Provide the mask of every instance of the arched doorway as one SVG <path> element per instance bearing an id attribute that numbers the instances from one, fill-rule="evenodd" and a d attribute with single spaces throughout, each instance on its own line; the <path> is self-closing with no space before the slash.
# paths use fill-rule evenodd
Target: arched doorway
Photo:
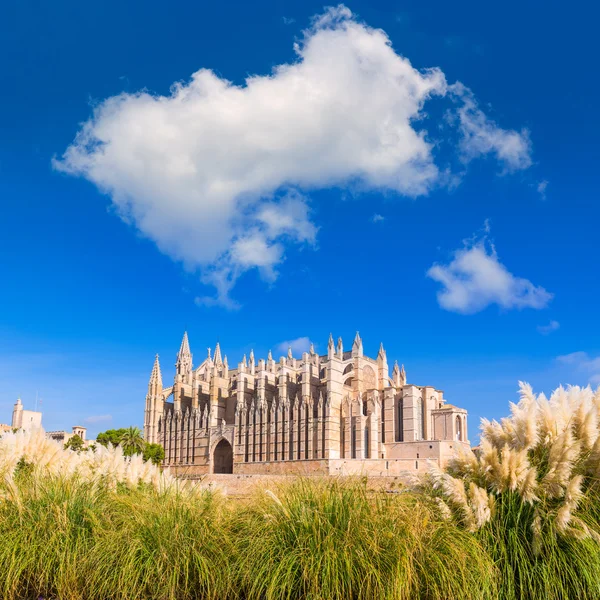
<path id="1" fill-rule="evenodd" d="M 233 450 L 231 444 L 225 439 L 221 439 L 215 448 L 213 456 L 213 473 L 218 474 L 218 473 L 231 474 L 233 473 Z"/>

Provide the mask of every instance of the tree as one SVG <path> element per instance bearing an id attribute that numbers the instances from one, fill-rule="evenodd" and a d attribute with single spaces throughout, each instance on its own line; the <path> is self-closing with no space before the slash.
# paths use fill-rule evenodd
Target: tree
<path id="1" fill-rule="evenodd" d="M 107 447 L 109 443 L 114 446 L 120 445 L 123 435 L 127 431 L 124 427 L 119 429 L 111 429 L 104 432 L 99 433 L 96 439 L 97 443 Z"/>
<path id="2" fill-rule="evenodd" d="M 69 439 L 65 445 L 64 444 L 64 449 L 70 449 L 74 451 L 78 451 L 85 450 L 85 445 L 83 439 L 78 435 L 76 434 L 69 438 Z"/>
<path id="3" fill-rule="evenodd" d="M 133 426 L 128 428 L 113 429 L 102 432 L 97 435 L 96 442 L 106 447 L 109 443 L 114 446 L 121 445 L 124 456 L 131 456 L 135 454 L 142 454 L 144 461 L 151 460 L 155 465 L 159 465 L 164 458 L 164 448 L 159 444 L 149 444 L 143 439 L 143 435 L 139 428 Z"/>
<path id="4" fill-rule="evenodd" d="M 159 444 L 153 444 L 147 443 L 143 451 L 143 458 L 145 462 L 149 460 L 155 465 L 159 465 L 163 460 L 165 456 L 165 452 L 163 446 Z"/>
<path id="5" fill-rule="evenodd" d="M 146 444 L 141 431 L 136 427 L 128 427 L 121 437 L 120 444 L 125 455 L 139 454 L 143 452 Z"/>

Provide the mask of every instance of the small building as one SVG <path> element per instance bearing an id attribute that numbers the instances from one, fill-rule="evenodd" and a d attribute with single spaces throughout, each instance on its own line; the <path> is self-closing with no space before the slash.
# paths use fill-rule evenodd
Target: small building
<path id="1" fill-rule="evenodd" d="M 12 418 L 12 428 L 17 429 L 22 429 L 26 431 L 30 431 L 42 429 L 42 413 L 39 411 L 24 410 L 22 402 L 20 398 L 18 398 L 14 406 Z"/>
<path id="2" fill-rule="evenodd" d="M 72 426 L 72 432 L 62 431 L 54 431 L 46 432 L 46 437 L 55 441 L 65 444 L 73 437 L 77 435 L 81 438 L 84 443 L 86 447 L 91 443 L 86 440 L 87 429 L 82 426 Z"/>

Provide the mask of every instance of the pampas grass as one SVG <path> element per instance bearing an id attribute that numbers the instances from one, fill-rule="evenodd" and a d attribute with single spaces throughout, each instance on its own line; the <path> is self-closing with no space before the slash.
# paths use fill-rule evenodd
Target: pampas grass
<path id="1" fill-rule="evenodd" d="M 452 510 L 454 522 L 477 536 L 499 568 L 502 598 L 600 598 L 600 522 L 598 518 L 600 449 L 599 429 L 600 391 L 577 387 L 557 388 L 548 400 L 543 394 L 536 396 L 529 385 L 521 383 L 521 402 L 511 405 L 511 415 L 498 422 L 482 420 L 481 444 L 477 456 L 470 452 L 459 453 L 445 472 L 432 466 L 429 480 L 435 495 Z"/>
<path id="2" fill-rule="evenodd" d="M 48 439 L 41 430 L 26 431 L 19 430 L 14 433 L 4 433 L 0 439 L 0 477 L 11 479 L 23 464 L 29 465 L 34 477 L 51 475 L 59 475 L 63 477 L 78 476 L 88 481 L 97 483 L 101 482 L 113 488 L 118 484 L 135 486 L 141 483 L 149 484 L 158 489 L 163 490 L 177 485 L 177 482 L 150 461 L 144 462 L 141 455 L 125 457 L 121 447 L 97 445 L 95 451 L 78 452 L 65 449 L 61 443 Z"/>
<path id="3" fill-rule="evenodd" d="M 137 456 L 124 457 L 120 448 L 97 448 L 96 452 L 73 452 L 37 433 L 7 434 L 0 439 L 0 598 L 10 600 L 38 599 L 83 600 L 297 600 L 446 599 L 450 600 L 600 598 L 600 394 L 587 388 L 558 388 L 548 400 L 523 383 L 520 403 L 511 406 L 511 415 L 498 422 L 483 421 L 479 452 L 461 451 L 445 471 L 435 467 L 420 487 L 393 494 L 370 491 L 364 479 L 298 479 L 289 485 L 260 490 L 246 500 L 230 500 L 173 479 Z"/>

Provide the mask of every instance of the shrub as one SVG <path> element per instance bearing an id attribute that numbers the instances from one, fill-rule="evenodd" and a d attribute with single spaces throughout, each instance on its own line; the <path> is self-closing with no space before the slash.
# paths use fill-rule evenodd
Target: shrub
<path id="1" fill-rule="evenodd" d="M 432 598 L 494 598 L 494 566 L 474 537 L 437 517 L 432 509 L 412 495 L 371 494 L 362 481 L 330 479 L 321 481 L 305 480 L 258 495 L 239 513 L 233 531 L 237 546 L 236 568 L 242 597 L 252 599 L 310 598 L 315 599 Z"/>

